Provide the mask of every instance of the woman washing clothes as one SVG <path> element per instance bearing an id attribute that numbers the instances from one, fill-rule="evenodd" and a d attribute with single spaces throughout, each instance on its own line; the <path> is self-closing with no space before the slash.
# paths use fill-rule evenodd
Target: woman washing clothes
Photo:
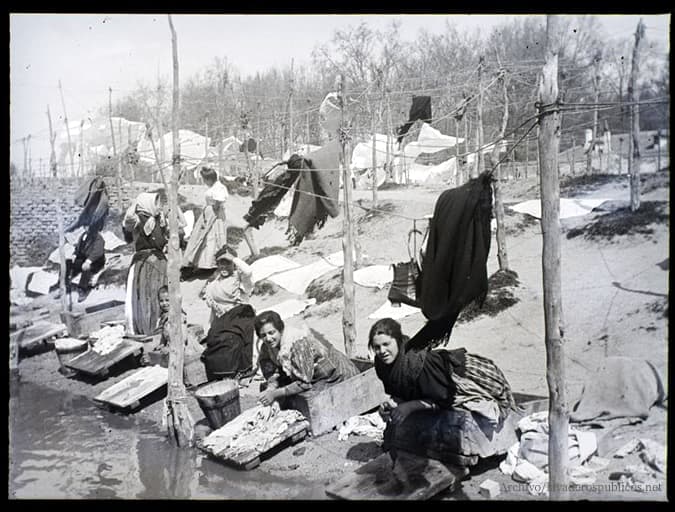
<path id="1" fill-rule="evenodd" d="M 371 328 L 369 335 L 369 349 L 374 352 L 376 373 L 384 385 L 385 390 L 393 399 L 381 405 L 381 412 L 388 416 L 394 425 L 401 424 L 409 414 L 419 410 L 462 409 L 480 414 L 496 425 L 507 416 L 510 410 L 518 410 L 508 383 L 501 370 L 490 360 L 481 356 L 469 353 L 463 348 L 451 350 L 441 349 L 437 350 L 405 351 L 405 344 L 408 338 L 402 334 L 400 323 L 390 318 L 379 319 Z"/>
<path id="2" fill-rule="evenodd" d="M 273 311 L 265 311 L 256 317 L 255 322 L 256 335 L 262 340 L 258 362 L 262 373 L 267 382 L 267 386 L 258 400 L 264 405 L 269 405 L 274 401 L 312 389 L 320 389 L 342 381 L 358 374 L 358 370 L 352 361 L 329 343 L 317 337 L 304 325 L 286 327 L 279 314 Z"/>
<path id="3" fill-rule="evenodd" d="M 253 287 L 251 267 L 242 260 L 238 258 L 234 250 L 224 247 L 216 253 L 217 270 L 215 279 L 207 283 L 200 295 L 209 307 L 211 311 L 210 325 L 205 341 L 206 347 L 201 357 L 209 381 L 227 378 L 242 378 L 253 375 L 253 343 L 255 311 L 249 303 Z"/>
<path id="4" fill-rule="evenodd" d="M 131 334 L 152 335 L 161 314 L 157 298 L 159 289 L 167 284 L 166 266 L 167 262 L 164 252 L 169 237 L 168 226 L 161 208 L 161 199 L 159 193 L 141 193 L 126 212 L 123 223 L 123 232 L 127 241 L 133 241 L 135 250 L 127 281 L 125 308 L 128 329 Z"/>
<path id="5" fill-rule="evenodd" d="M 226 214 L 225 205 L 229 195 L 226 187 L 219 181 L 217 171 L 208 167 L 202 167 L 200 173 L 204 183 L 208 188 L 205 194 L 205 206 L 191 233 L 183 258 L 183 267 L 190 271 L 198 269 L 213 269 L 217 268 L 216 253 L 227 244 Z"/>

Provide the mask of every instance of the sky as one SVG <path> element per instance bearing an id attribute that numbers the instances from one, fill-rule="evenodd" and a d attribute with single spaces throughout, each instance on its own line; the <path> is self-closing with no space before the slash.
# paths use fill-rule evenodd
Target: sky
<path id="1" fill-rule="evenodd" d="M 134 90 L 138 83 L 154 84 L 158 75 L 169 79 L 172 72 L 171 38 L 166 14 L 10 14 L 10 159 L 20 166 L 24 163 L 22 137 L 31 136 L 31 155 L 35 166 L 40 156 L 47 162 L 49 155 L 48 126 L 46 111 L 49 105 L 55 129 L 63 128 L 63 109 L 58 85 L 61 80 L 66 111 L 70 122 L 94 115 L 101 106 L 107 105 L 109 87 L 113 89 L 113 101 Z M 334 30 L 354 26 L 365 20 L 373 29 L 385 29 L 394 19 L 401 20 L 401 35 L 404 40 L 413 40 L 422 28 L 434 33 L 442 33 L 447 19 L 461 31 L 487 30 L 513 16 L 502 15 L 236 15 L 172 15 L 177 34 L 181 82 L 212 64 L 216 57 L 224 57 L 243 76 L 274 67 L 288 67 L 292 57 L 296 66 L 310 63 L 313 47 L 329 40 Z M 622 15 L 599 15 L 606 33 L 616 38 L 632 36 L 640 16 L 646 21 L 647 37 L 661 40 L 664 48 L 669 48 L 669 15 Z"/>

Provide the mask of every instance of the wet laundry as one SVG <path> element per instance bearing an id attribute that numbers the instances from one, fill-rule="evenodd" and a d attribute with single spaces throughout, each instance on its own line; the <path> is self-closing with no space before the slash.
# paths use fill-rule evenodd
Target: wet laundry
<path id="1" fill-rule="evenodd" d="M 416 120 L 421 120 L 430 124 L 432 119 L 431 102 L 431 96 L 413 96 L 412 103 L 409 114 L 409 118 L 407 122 L 398 129 L 397 138 L 399 145 L 412 126 Z"/>
<path id="2" fill-rule="evenodd" d="M 424 258 L 422 262 L 418 300 L 428 321 L 411 339 L 408 348 L 419 348 L 437 344 L 448 340 L 458 316 L 464 307 L 474 301 L 481 305 L 485 299 L 488 285 L 487 262 L 491 239 L 492 198 L 491 175 L 488 171 L 459 187 L 444 191 L 438 198 L 430 224 L 428 241 Z"/>

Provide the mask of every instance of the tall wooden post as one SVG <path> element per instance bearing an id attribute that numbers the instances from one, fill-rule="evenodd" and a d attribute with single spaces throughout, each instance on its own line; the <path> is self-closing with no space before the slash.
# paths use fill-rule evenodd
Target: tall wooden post
<path id="1" fill-rule="evenodd" d="M 461 181 L 459 185 L 467 181 L 471 171 L 468 169 L 468 165 L 469 141 L 469 133 L 470 133 L 468 124 L 469 120 L 468 111 L 464 116 L 464 137 L 465 141 L 464 148 L 464 152 L 466 156 L 465 161 L 468 163 L 464 166 L 464 170 L 462 173 L 462 177 Z"/>
<path id="2" fill-rule="evenodd" d="M 291 154 L 293 153 L 294 134 L 293 133 L 293 106 L 294 84 L 294 74 L 293 76 L 294 59 L 291 59 L 290 75 L 289 88 L 288 111 L 288 116 L 287 120 L 288 124 L 287 129 L 288 136 L 288 140 L 286 144 Z"/>
<path id="3" fill-rule="evenodd" d="M 258 197 L 260 185 L 260 167 L 261 163 L 260 160 L 261 156 L 260 145 L 261 138 L 260 125 L 260 120 L 261 102 L 257 100 L 256 111 L 256 131 L 255 146 L 256 144 L 255 160 L 253 182 L 253 198 L 255 199 Z"/>
<path id="4" fill-rule="evenodd" d="M 59 285 L 62 311 L 66 312 L 70 310 L 66 290 L 66 274 L 65 241 L 62 211 L 60 197 L 56 197 L 56 204 L 57 227 L 59 234 L 59 250 L 60 270 Z M 57 170 L 55 146 L 55 141 L 56 135 L 53 131 L 49 106 L 47 106 L 47 115 L 49 124 L 51 153 L 50 154 L 50 168 L 53 178 L 57 179 Z"/>
<path id="5" fill-rule="evenodd" d="M 504 101 L 504 110 L 500 133 L 492 151 L 492 157 L 493 165 L 496 165 L 496 179 L 493 179 L 494 203 L 496 222 L 496 238 L 498 249 L 498 255 L 499 268 L 504 271 L 509 269 L 504 219 L 504 207 L 501 188 L 501 164 L 496 164 L 499 160 L 499 147 L 504 138 L 508 122 L 508 108 L 509 108 L 506 76 L 502 75 L 502 85 Z"/>
<path id="6" fill-rule="evenodd" d="M 73 175 L 75 171 L 73 150 L 72 146 L 70 133 L 65 103 L 64 97 L 63 95 L 61 81 L 59 80 L 58 82 L 63 111 L 64 111 L 64 121 L 66 128 L 67 137 L 68 143 L 68 150 L 70 159 L 71 167 L 71 175 Z"/>
<path id="7" fill-rule="evenodd" d="M 456 169 L 455 182 L 455 186 L 460 186 L 460 175 L 459 152 L 460 154 L 459 145 L 459 132 L 458 121 L 455 117 L 454 121 L 455 133 L 456 140 L 455 147 L 455 159 L 456 163 L 455 165 Z"/>
<path id="8" fill-rule="evenodd" d="M 594 68 L 593 82 L 595 105 L 593 111 L 593 122 L 592 147 L 599 135 L 598 114 L 598 106 L 600 91 L 600 54 L 596 54 L 594 61 L 593 70 Z M 602 157 L 599 156 L 599 163 L 600 171 L 602 171 Z M 588 171 L 592 173 L 592 166 Z M 592 154 L 590 158 L 592 159 Z"/>
<path id="9" fill-rule="evenodd" d="M 113 159 L 119 160 L 116 155 L 118 155 L 116 145 L 115 136 L 112 118 L 112 89 L 113 88 L 109 87 L 109 120 L 111 136 L 113 151 Z M 122 208 L 122 194 L 121 177 L 121 173 L 119 163 L 117 169 L 116 181 L 116 185 L 118 192 L 118 205 L 121 210 Z"/>
<path id="10" fill-rule="evenodd" d="M 645 31 L 645 26 L 641 17 L 635 33 L 635 43 L 633 51 L 631 73 L 628 88 L 629 100 L 631 104 L 631 112 L 632 150 L 630 158 L 630 188 L 631 210 L 638 211 L 640 204 L 640 158 L 639 135 L 640 131 L 639 118 L 639 97 L 636 91 L 637 81 L 637 77 L 639 73 L 639 56 L 641 43 L 644 37 Z"/>
<path id="11" fill-rule="evenodd" d="M 574 136 L 572 136 L 572 143 L 571 164 L 571 176 L 575 175 L 576 157 L 576 140 Z"/>
<path id="12" fill-rule="evenodd" d="M 529 178 L 528 177 L 529 159 L 529 152 L 530 138 L 528 134 L 525 139 L 525 162 L 526 160 L 525 167 L 525 179 Z"/>
<path id="13" fill-rule="evenodd" d="M 549 438 L 548 449 L 549 471 L 549 491 L 551 500 L 565 500 L 568 495 L 568 427 L 569 421 L 565 393 L 565 363 L 561 324 L 561 264 L 559 176 L 558 164 L 560 129 L 560 114 L 557 109 L 558 95 L 558 61 L 561 24 L 559 16 L 547 15 L 547 26 L 546 59 L 539 85 L 539 102 L 546 107 L 539 119 L 539 138 L 538 143 L 540 163 L 541 221 L 543 240 L 542 262 L 543 274 L 545 337 L 547 360 L 546 372 L 549 391 Z"/>
<path id="14" fill-rule="evenodd" d="M 478 77 L 478 85 L 479 89 L 477 109 L 477 125 L 476 129 L 477 145 L 477 150 L 478 152 L 475 160 L 476 164 L 473 171 L 472 178 L 478 177 L 478 176 L 484 169 L 484 161 L 483 146 L 484 142 L 483 133 L 483 120 L 482 116 L 483 112 L 483 98 L 482 77 L 482 73 L 484 65 L 484 56 L 479 56 Z"/>
<path id="15" fill-rule="evenodd" d="M 372 207 L 375 208 L 377 207 L 377 155 L 376 132 L 376 126 L 374 113 L 371 113 L 371 122 L 372 144 Z"/>
<path id="16" fill-rule="evenodd" d="M 79 153 L 78 172 L 78 176 L 84 175 L 86 171 L 84 163 L 84 152 L 85 154 L 84 145 L 84 139 L 83 135 L 84 127 L 84 119 L 82 119 L 80 123 L 80 148 Z"/>
<path id="17" fill-rule="evenodd" d="M 344 111 L 345 79 L 344 75 L 340 73 L 338 85 L 338 97 L 341 121 L 338 135 L 342 148 L 340 155 L 340 165 L 342 173 L 343 191 L 343 237 L 342 241 L 344 265 L 343 271 L 344 299 L 343 317 L 342 321 L 345 352 L 348 357 L 352 356 L 354 343 L 356 336 L 355 292 L 353 278 L 353 264 L 354 248 L 351 217 L 352 185 L 350 174 L 347 146 L 346 129 Z"/>
<path id="18" fill-rule="evenodd" d="M 170 14 L 168 17 L 171 33 L 173 64 L 173 100 L 172 111 L 173 171 L 168 190 L 169 208 L 169 222 L 170 236 L 168 250 L 168 262 L 167 269 L 170 300 L 169 322 L 170 344 L 168 386 L 165 410 L 167 427 L 170 440 L 180 446 L 191 446 L 194 435 L 194 423 L 186 403 L 187 395 L 183 380 L 184 352 L 184 344 L 182 324 L 180 278 L 181 254 L 178 233 L 178 191 L 180 171 L 179 114 L 179 75 L 177 45 L 177 38 Z"/>

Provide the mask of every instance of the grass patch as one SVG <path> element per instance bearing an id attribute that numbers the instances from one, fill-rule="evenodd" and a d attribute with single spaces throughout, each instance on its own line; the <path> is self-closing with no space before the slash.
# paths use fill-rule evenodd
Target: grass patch
<path id="1" fill-rule="evenodd" d="M 264 296 L 265 295 L 274 295 L 279 291 L 279 287 L 275 284 L 268 280 L 264 279 L 255 283 L 254 287 L 252 291 L 252 295 Z"/>
<path id="2" fill-rule="evenodd" d="M 376 218 L 380 218 L 385 217 L 387 213 L 396 211 L 396 206 L 390 202 L 378 203 L 375 209 L 371 209 L 371 206 L 366 206 L 363 204 L 367 201 L 361 199 L 355 202 L 367 211 L 357 219 L 357 224 L 361 224 L 369 221 Z"/>
<path id="3" fill-rule="evenodd" d="M 513 225 L 507 225 L 505 231 L 507 235 L 514 236 L 522 233 L 532 227 L 540 224 L 540 220 L 530 215 L 517 212 L 510 209 L 506 209 L 506 216 L 511 217 L 517 217 L 517 219 Z"/>
<path id="4" fill-rule="evenodd" d="M 568 239 L 583 235 L 585 240 L 611 240 L 616 236 L 637 234 L 648 235 L 654 234 L 651 224 L 669 224 L 669 214 L 667 210 L 667 201 L 643 201 L 636 212 L 632 212 L 629 206 L 620 208 L 607 214 L 600 216 L 593 221 L 581 227 L 570 229 L 566 235 Z"/>
<path id="5" fill-rule="evenodd" d="M 330 274 L 321 276 L 313 280 L 306 289 L 306 294 L 308 298 L 314 298 L 317 304 L 329 301 L 333 299 L 342 297 L 343 293 L 342 270 L 338 270 Z"/>
<path id="6" fill-rule="evenodd" d="M 468 305 L 460 314 L 457 321 L 460 323 L 466 323 L 484 315 L 493 316 L 519 302 L 519 299 L 514 296 L 510 289 L 520 286 L 517 273 L 511 270 L 503 271 L 499 270 L 489 277 L 488 282 L 488 291 L 485 301 L 481 307 L 475 302 Z"/>

